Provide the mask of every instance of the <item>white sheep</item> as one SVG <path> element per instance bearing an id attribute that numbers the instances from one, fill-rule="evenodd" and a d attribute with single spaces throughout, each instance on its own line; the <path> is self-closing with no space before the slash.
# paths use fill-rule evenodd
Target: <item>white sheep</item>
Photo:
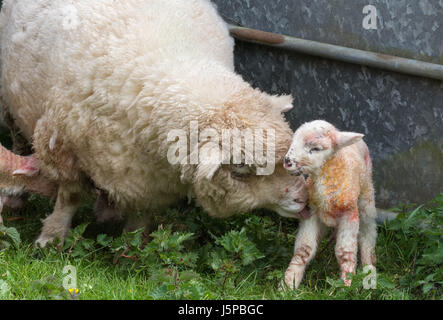
<path id="1" fill-rule="evenodd" d="M 135 214 L 129 216 L 129 225 L 139 225 L 149 220 L 149 213 L 167 208 L 180 199 L 192 196 L 212 216 L 223 217 L 257 208 L 268 208 L 288 217 L 296 217 L 306 204 L 307 193 L 304 179 L 291 176 L 278 164 L 273 175 L 259 176 L 254 173 L 264 164 L 256 162 L 233 165 L 228 159 L 216 157 L 222 147 L 213 143 L 211 151 L 212 161 L 193 164 L 182 162 L 171 164 L 167 156 L 174 141 L 168 141 L 168 134 L 177 129 L 189 132 L 190 122 L 198 122 L 199 130 L 212 129 L 219 134 L 228 129 L 250 130 L 259 141 L 258 130 L 274 131 L 276 145 L 264 144 L 272 150 L 272 162 L 282 164 L 292 133 L 282 114 L 292 108 L 292 96 L 272 96 L 253 88 L 234 71 L 233 54 L 234 42 L 224 21 L 220 18 L 212 4 L 206 0 L 130 0 L 120 1 L 98 0 L 5 0 L 0 16 L 2 84 L 1 95 L 22 135 L 32 143 L 43 174 L 60 186 L 54 211 L 45 221 L 38 243 L 43 246 L 56 237 L 62 238 L 67 234 L 72 217 L 81 202 L 81 192 L 90 191 L 92 185 L 103 191 L 110 203 L 125 211 L 147 213 L 139 222 Z M 208 146 L 204 139 L 196 142 L 198 151 Z M 243 145 L 242 156 L 246 153 Z"/>
<path id="2" fill-rule="evenodd" d="M 374 191 L 372 181 L 372 166 L 369 151 L 362 139 L 362 134 L 347 132 L 341 132 L 328 122 L 317 120 L 303 125 L 295 132 L 291 146 L 286 156 L 284 165 L 287 170 L 297 174 L 308 174 L 309 204 L 311 212 L 311 218 L 302 221 L 296 240 L 293 258 L 285 276 L 285 282 L 291 288 L 299 286 L 306 266 L 314 256 L 326 226 L 335 227 L 337 234 L 335 251 L 341 272 L 341 277 L 348 287 L 352 282 L 347 277 L 347 273 L 355 273 L 357 257 L 357 241 L 359 242 L 361 253 L 361 261 L 363 265 L 375 265 L 376 259 L 375 253 L 376 235 L 376 213 Z"/>

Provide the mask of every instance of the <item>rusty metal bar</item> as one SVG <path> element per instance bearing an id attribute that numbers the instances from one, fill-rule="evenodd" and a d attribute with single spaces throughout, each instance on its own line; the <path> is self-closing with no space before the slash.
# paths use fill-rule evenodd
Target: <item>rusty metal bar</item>
<path id="1" fill-rule="evenodd" d="M 430 63 L 421 61 L 367 51 L 350 48 L 287 36 L 228 24 L 232 36 L 240 40 L 295 51 L 301 53 L 340 61 L 355 64 L 406 74 L 434 79 L 443 81 L 443 65 Z"/>

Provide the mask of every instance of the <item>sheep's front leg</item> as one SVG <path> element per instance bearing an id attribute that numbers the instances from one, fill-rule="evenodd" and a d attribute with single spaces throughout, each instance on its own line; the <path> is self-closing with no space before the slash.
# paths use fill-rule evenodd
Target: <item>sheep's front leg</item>
<path id="1" fill-rule="evenodd" d="M 351 286 L 351 280 L 346 278 L 348 273 L 355 273 L 356 267 L 357 255 L 358 247 L 357 243 L 358 239 L 359 225 L 358 213 L 353 213 L 349 215 L 344 215 L 340 221 L 337 228 L 337 237 L 335 249 L 335 253 L 340 267 L 341 273 L 341 277 L 344 281 L 346 286 Z"/>
<path id="2" fill-rule="evenodd" d="M 40 245 L 42 247 L 46 246 L 47 243 L 51 242 L 57 238 L 61 239 L 63 241 L 67 234 L 68 234 L 72 218 L 80 204 L 80 194 L 67 187 L 60 186 L 54 210 L 52 214 L 43 221 L 43 228 L 39 237 L 36 241 L 36 245 Z"/>
<path id="3" fill-rule="evenodd" d="M 122 212 L 116 207 L 113 201 L 110 201 L 108 195 L 103 191 L 98 191 L 98 197 L 95 203 L 94 207 L 94 211 L 96 215 L 97 221 L 98 223 L 102 223 L 110 221 L 117 222 L 123 220 Z"/>
<path id="4" fill-rule="evenodd" d="M 19 209 L 23 206 L 23 202 L 20 197 L 2 196 L 0 196 L 0 224 L 3 224 L 3 219 L 1 214 L 2 214 L 4 208 L 7 207 L 13 210 L 15 210 Z"/>
<path id="5" fill-rule="evenodd" d="M 301 221 L 300 225 L 300 229 L 297 235 L 294 250 L 294 255 L 285 274 L 285 284 L 291 289 L 298 287 L 302 279 L 306 267 L 315 255 L 319 243 L 324 233 L 324 226 L 314 213 L 309 219 Z"/>

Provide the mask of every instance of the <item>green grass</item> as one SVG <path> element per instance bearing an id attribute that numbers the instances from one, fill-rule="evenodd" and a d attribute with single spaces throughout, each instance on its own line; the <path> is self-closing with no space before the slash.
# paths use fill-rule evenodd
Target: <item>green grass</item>
<path id="1" fill-rule="evenodd" d="M 156 228 L 151 240 L 146 247 L 142 247 L 141 231 L 121 235 L 122 225 L 98 225 L 94 221 L 90 202 L 86 202 L 74 219 L 74 228 L 61 250 L 57 244 L 45 249 L 34 249 L 33 244 L 41 229 L 41 219 L 52 210 L 52 204 L 38 197 L 31 197 L 23 210 L 17 213 L 3 212 L 6 227 L 0 230 L 1 251 L 0 256 L 0 299 L 72 299 L 72 295 L 62 287 L 64 277 L 63 268 L 68 265 L 75 266 L 77 274 L 78 299 L 361 299 L 442 299 L 443 269 L 442 227 L 443 223 L 443 193 L 433 201 L 423 206 L 411 206 L 395 209 L 401 213 L 397 219 L 379 228 L 377 247 L 377 290 L 365 290 L 362 285 L 364 276 L 360 265 L 351 288 L 346 288 L 338 278 L 339 272 L 332 245 L 328 244 L 328 239 L 324 240 L 315 259 L 308 267 L 301 286 L 297 291 L 281 292 L 278 287 L 290 260 L 297 227 L 297 221 L 281 218 L 274 214 L 265 212 L 256 212 L 224 220 L 212 219 L 199 209 L 183 204 L 161 215 L 156 216 Z M 13 228 L 17 230 L 21 238 L 19 242 Z M 14 220 L 18 216 L 23 220 Z"/>

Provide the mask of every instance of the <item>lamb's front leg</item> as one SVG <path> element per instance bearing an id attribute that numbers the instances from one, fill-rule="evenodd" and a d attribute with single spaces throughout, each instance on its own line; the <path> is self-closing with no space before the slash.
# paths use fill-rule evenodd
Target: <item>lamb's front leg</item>
<path id="1" fill-rule="evenodd" d="M 358 242 L 359 222 L 358 213 L 354 213 L 343 216 L 340 221 L 337 228 L 337 237 L 335 249 L 335 253 L 340 267 L 341 273 L 341 277 L 344 281 L 346 286 L 351 286 L 351 280 L 346 278 L 348 273 L 355 273 L 356 267 L 358 246 Z"/>
<path id="2" fill-rule="evenodd" d="M 297 235 L 294 250 L 294 255 L 285 274 L 285 284 L 291 289 L 298 287 L 302 279 L 306 267 L 315 255 L 319 243 L 324 233 L 324 226 L 314 213 L 309 219 L 300 222 L 300 229 Z"/>

